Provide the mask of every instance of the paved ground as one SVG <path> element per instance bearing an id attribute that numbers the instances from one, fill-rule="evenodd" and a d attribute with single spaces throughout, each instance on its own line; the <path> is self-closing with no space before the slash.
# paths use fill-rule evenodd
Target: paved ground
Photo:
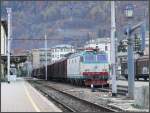
<path id="1" fill-rule="evenodd" d="M 1 112 L 61 112 L 61 110 L 51 102 L 48 100 L 43 96 L 29 84 L 22 79 L 21 79 L 14 82 L 9 83 L 11 84 L 5 83 L 1 83 Z"/>

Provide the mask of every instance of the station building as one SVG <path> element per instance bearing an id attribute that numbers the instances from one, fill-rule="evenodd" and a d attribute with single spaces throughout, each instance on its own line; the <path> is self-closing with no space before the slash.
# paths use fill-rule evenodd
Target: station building
<path id="1" fill-rule="evenodd" d="M 40 48 L 38 49 L 32 49 L 31 52 L 31 60 L 33 69 L 43 66 L 45 66 L 46 59 L 45 56 L 45 49 L 44 48 Z M 47 50 L 47 64 L 51 63 L 51 50 L 49 47 Z"/>
<path id="2" fill-rule="evenodd" d="M 6 59 L 7 55 L 7 38 L 8 34 L 7 27 L 7 21 L 6 20 L 2 20 L 1 23 L 1 71 L 0 76 L 1 74 L 1 80 L 4 79 L 4 78 L 6 74 L 6 61 L 3 59 Z"/>

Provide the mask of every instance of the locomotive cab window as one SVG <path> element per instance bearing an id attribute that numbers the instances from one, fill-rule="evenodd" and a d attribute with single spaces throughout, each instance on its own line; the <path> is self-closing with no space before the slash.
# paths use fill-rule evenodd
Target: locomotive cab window
<path id="1" fill-rule="evenodd" d="M 83 55 L 83 62 L 86 63 L 108 63 L 108 57 L 106 53 L 102 53 L 92 52 L 87 52 L 87 53 Z"/>
<path id="2" fill-rule="evenodd" d="M 83 56 L 80 57 L 80 62 L 83 62 Z"/>
<path id="3" fill-rule="evenodd" d="M 87 63 L 92 63 L 96 61 L 96 59 L 95 55 L 91 54 L 87 54 L 85 55 L 84 56 L 84 62 Z"/>
<path id="4" fill-rule="evenodd" d="M 100 54 L 98 55 L 97 56 L 97 62 L 106 63 L 108 62 L 108 59 L 106 54 Z"/>

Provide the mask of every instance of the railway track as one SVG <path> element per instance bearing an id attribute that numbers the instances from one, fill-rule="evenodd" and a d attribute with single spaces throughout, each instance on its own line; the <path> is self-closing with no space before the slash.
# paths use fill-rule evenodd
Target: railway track
<path id="1" fill-rule="evenodd" d="M 31 81 L 28 81 L 31 85 L 39 91 L 46 97 L 51 101 L 55 102 L 53 103 L 60 107 L 60 109 L 62 109 L 64 113 L 64 111 L 69 112 L 77 112 L 75 110 L 66 105 L 62 103 L 58 100 L 57 99 L 57 98 L 52 97 L 49 93 L 48 95 L 47 89 L 45 87 L 41 86 L 38 85 L 42 85 L 40 83 L 33 81 L 35 82 Z"/>
<path id="2" fill-rule="evenodd" d="M 37 81 L 30 81 L 28 82 L 38 90 L 45 94 L 47 96 L 51 98 L 66 109 L 70 112 L 117 112 L 117 110 L 113 110 L 112 108 L 108 108 L 100 105 L 95 104 L 85 100 L 79 98 L 67 93 L 57 89 L 51 86 L 46 83 L 42 83 Z"/>

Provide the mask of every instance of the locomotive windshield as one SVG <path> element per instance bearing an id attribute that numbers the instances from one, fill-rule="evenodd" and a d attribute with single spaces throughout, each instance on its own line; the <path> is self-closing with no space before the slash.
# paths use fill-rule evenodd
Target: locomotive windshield
<path id="1" fill-rule="evenodd" d="M 108 59 L 106 54 L 98 54 L 97 57 L 97 62 L 102 63 L 107 63 Z"/>
<path id="2" fill-rule="evenodd" d="M 91 54 L 86 54 L 84 57 L 84 62 L 89 63 L 97 62 L 96 61 L 96 59 L 95 55 Z"/>
<path id="3" fill-rule="evenodd" d="M 83 62 L 86 63 L 107 63 L 108 61 L 107 54 L 85 54 L 83 57 Z"/>

